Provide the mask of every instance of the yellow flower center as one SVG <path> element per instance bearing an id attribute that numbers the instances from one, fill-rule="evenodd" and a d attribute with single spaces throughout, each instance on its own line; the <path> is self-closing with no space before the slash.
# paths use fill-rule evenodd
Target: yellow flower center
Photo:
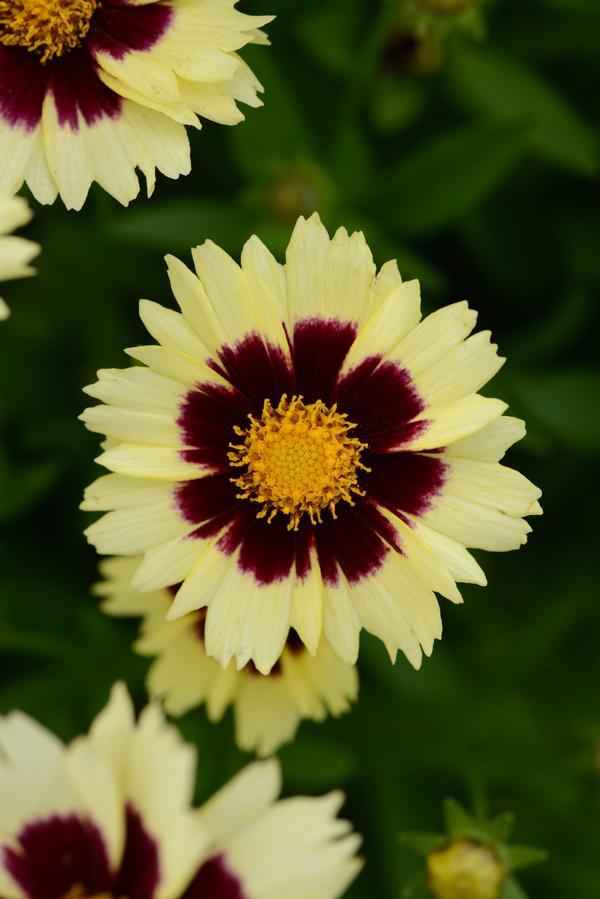
<path id="1" fill-rule="evenodd" d="M 0 42 L 8 46 L 20 46 L 39 55 L 42 63 L 59 56 L 79 46 L 89 31 L 92 16 L 99 4 L 100 0 L 0 0 Z"/>
<path id="2" fill-rule="evenodd" d="M 112 894 L 104 892 L 102 893 L 88 893 L 82 885 L 76 882 L 62 898 L 63 899 L 113 899 Z"/>
<path id="3" fill-rule="evenodd" d="M 427 859 L 428 879 L 428 887 L 437 899 L 499 899 L 508 871 L 491 847 L 466 840 L 456 840 L 430 854 Z"/>
<path id="4" fill-rule="evenodd" d="M 279 511 L 289 516 L 288 530 L 297 530 L 302 514 L 308 514 L 312 523 L 321 522 L 322 509 L 329 508 L 334 518 L 336 504 L 342 500 L 354 505 L 353 495 L 365 495 L 356 482 L 359 469 L 369 471 L 360 461 L 361 452 L 367 445 L 347 434 L 355 425 L 347 421 L 346 415 L 337 412 L 336 404 L 329 409 L 321 400 L 306 405 L 300 396 L 289 400 L 285 394 L 275 409 L 266 399 L 261 419 L 249 416 L 251 424 L 247 429 L 236 427 L 234 432 L 244 440 L 239 444 L 231 443 L 228 457 L 233 467 L 246 467 L 246 471 L 239 477 L 230 480 L 241 489 L 238 498 L 263 504 L 257 518 L 268 516 L 269 523 Z"/>

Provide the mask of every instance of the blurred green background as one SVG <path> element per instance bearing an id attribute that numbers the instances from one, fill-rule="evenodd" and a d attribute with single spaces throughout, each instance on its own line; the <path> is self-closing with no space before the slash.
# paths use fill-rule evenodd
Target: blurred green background
<path id="1" fill-rule="evenodd" d="M 168 251 L 189 258 L 189 247 L 210 237 L 237 256 L 249 233 L 256 232 L 280 255 L 297 214 L 318 209 L 328 227 L 362 228 L 379 263 L 396 256 L 405 278 L 420 277 L 426 311 L 464 297 L 480 312 L 480 326 L 491 329 L 509 363 L 486 392 L 508 400 L 513 414 L 527 418 L 529 434 L 508 460 L 543 488 L 544 513 L 525 548 L 507 555 L 478 554 L 491 582 L 487 588 L 465 587 L 465 606 L 444 605 L 445 636 L 418 673 L 402 659 L 392 668 L 380 644 L 362 639 L 360 702 L 349 715 L 321 726 L 304 724 L 295 743 L 281 752 L 288 792 L 317 792 L 340 786 L 348 792 L 347 813 L 365 837 L 366 869 L 348 895 L 354 899 L 396 899 L 421 865 L 397 840 L 401 830 L 439 830 L 444 796 L 517 813 L 516 840 L 548 848 L 550 861 L 523 874 L 521 882 L 532 899 L 599 899 L 600 744 L 597 519 L 600 369 L 596 358 L 600 272 L 598 165 L 600 6 L 596 0 L 491 0 L 450 15 L 427 11 L 424 0 L 245 0 L 243 10 L 278 14 L 269 31 L 273 46 L 243 53 L 265 85 L 265 109 L 247 111 L 247 121 L 232 130 L 209 124 L 193 136 L 193 175 L 173 183 L 161 178 L 152 201 L 140 199 L 126 211 L 96 189 L 81 215 L 39 206 L 27 234 L 44 245 L 37 279 L 5 286 L 13 315 L 0 334 L 0 585 L 1 709 L 21 707 L 68 739 L 87 727 L 117 677 L 126 679 L 141 705 L 147 663 L 129 650 L 137 625 L 103 617 L 88 592 L 97 561 L 81 534 L 89 518 L 77 510 L 83 488 L 96 475 L 97 440 L 76 421 L 97 368 L 128 365 L 121 349 L 147 340 L 136 311 L 140 296 L 171 304 L 162 256 Z M 231 716 L 214 728 L 198 709 L 180 722 L 184 733 L 199 744 L 199 798 L 227 779 L 245 760 L 233 745 Z"/>

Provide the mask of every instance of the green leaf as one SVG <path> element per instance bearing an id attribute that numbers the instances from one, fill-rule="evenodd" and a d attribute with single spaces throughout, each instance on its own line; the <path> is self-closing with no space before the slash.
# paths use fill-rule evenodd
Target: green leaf
<path id="1" fill-rule="evenodd" d="M 427 94 L 421 85 L 409 79 L 389 78 L 382 78 L 374 86 L 371 115 L 374 125 L 383 134 L 393 134 L 414 124 L 424 111 L 427 101 Z"/>
<path id="2" fill-rule="evenodd" d="M 511 382 L 511 389 L 519 398 L 526 412 L 547 430 L 557 443 L 581 452 L 594 452 L 600 450 L 600 418 L 595 414 L 600 394 L 600 368 L 575 368 L 533 373 L 519 373 L 518 379 Z"/>
<path id="3" fill-rule="evenodd" d="M 494 817 L 485 823 L 485 828 L 493 842 L 503 843 L 509 838 L 514 826 L 515 814 L 511 811 L 506 811 Z"/>
<path id="4" fill-rule="evenodd" d="M 539 864 L 547 860 L 548 856 L 548 851 L 534 847 L 515 845 L 505 847 L 504 853 L 511 869 L 515 870 L 534 865 Z"/>
<path id="5" fill-rule="evenodd" d="M 423 832 L 408 832 L 398 835 L 402 844 L 413 850 L 420 855 L 427 856 L 436 849 L 443 845 L 446 840 L 445 836 L 437 833 Z"/>
<path id="6" fill-rule="evenodd" d="M 356 58 L 356 50 L 360 40 L 360 5 L 346 0 L 342 6 L 337 0 L 324 3 L 310 9 L 308 14 L 299 19 L 296 26 L 298 34 L 309 52 L 322 67 L 336 74 L 352 73 Z"/>
<path id="7" fill-rule="evenodd" d="M 15 467 L 0 453 L 0 522 L 5 522 L 15 518 L 24 516 L 53 488 L 63 470 L 63 464 L 58 460 L 52 459 Z"/>
<path id="8" fill-rule="evenodd" d="M 282 161 L 290 166 L 314 157 L 309 125 L 302 114 L 294 95 L 286 83 L 284 73 L 263 53 L 253 55 L 247 47 L 245 55 L 264 87 L 264 108 L 250 110 L 245 122 L 229 130 L 227 135 L 233 156 L 239 168 L 251 183 L 270 177 L 281 168 Z"/>
<path id="9" fill-rule="evenodd" d="M 127 216 L 120 216 L 110 220 L 107 226 L 108 233 L 120 241 L 165 252 L 171 251 L 176 252 L 186 251 L 209 238 L 226 249 L 238 252 L 241 246 L 251 233 L 250 216 L 229 200 L 187 199 L 156 201 L 150 205 L 132 209 Z"/>
<path id="10" fill-rule="evenodd" d="M 453 835 L 466 832 L 471 832 L 478 829 L 478 825 L 474 818 L 454 799 L 449 797 L 444 800 L 443 812 L 445 827 L 449 834 Z"/>
<path id="11" fill-rule="evenodd" d="M 521 124 L 492 123 L 463 126 L 419 143 L 418 147 L 385 172 L 381 183 L 380 200 L 385 215 L 390 216 L 397 230 L 402 234 L 417 235 L 435 231 L 450 226 L 479 205 L 504 181 L 523 152 L 526 132 L 526 127 Z"/>
<path id="12" fill-rule="evenodd" d="M 523 123 L 528 126 L 528 144 L 537 155 L 573 172 L 590 176 L 598 170 L 598 145 L 592 130 L 568 101 L 544 76 L 522 63 L 488 50 L 465 48 L 455 58 L 449 69 L 449 77 L 454 93 L 466 107 L 484 116 L 507 122 Z"/>
<path id="13" fill-rule="evenodd" d="M 501 894 L 500 899 L 528 899 L 528 897 L 521 887 L 513 878 L 509 878 L 504 885 Z"/>
<path id="14" fill-rule="evenodd" d="M 310 733 L 305 726 L 291 744 L 287 744 L 281 751 L 281 759 L 286 783 L 294 785 L 294 789 L 305 790 L 314 790 L 331 789 L 343 785 L 354 777 L 357 765 L 357 758 L 352 748 L 331 738 L 327 739 L 319 733 Z"/>

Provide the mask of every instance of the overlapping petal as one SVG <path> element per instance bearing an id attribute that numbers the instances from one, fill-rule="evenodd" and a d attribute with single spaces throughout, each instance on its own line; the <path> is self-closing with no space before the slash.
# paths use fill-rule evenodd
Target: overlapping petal
<path id="1" fill-rule="evenodd" d="M 40 250 L 38 245 L 24 238 L 12 235 L 11 232 L 28 223 L 31 217 L 29 208 L 25 200 L 19 197 L 0 196 L 0 281 L 10 280 L 29 276 L 35 272 L 30 263 L 36 257 Z M 0 321 L 7 318 L 10 313 L 9 309 L 4 300 L 0 297 Z"/>
<path id="2" fill-rule="evenodd" d="M 131 580 L 140 562 L 139 557 L 105 559 L 100 569 L 105 578 L 95 585 L 94 592 L 104 598 L 103 609 L 111 615 L 142 617 L 141 635 L 134 646 L 138 652 L 155 658 L 147 677 L 150 696 L 163 700 L 166 708 L 171 714 L 180 715 L 201 704 L 205 704 L 209 719 L 219 721 L 229 705 L 233 706 L 237 741 L 241 748 L 267 756 L 293 737 L 302 718 L 322 721 L 329 713 L 336 716 L 348 710 L 358 691 L 358 677 L 355 667 L 344 664 L 332 650 L 326 639 L 322 638 L 313 658 L 293 631 L 276 665 L 268 676 L 259 674 L 251 663 L 238 673 L 232 661 L 225 669 L 206 655 L 204 647 L 204 613 L 193 613 L 175 621 L 165 621 L 172 602 L 173 592 L 165 589 L 142 594 L 131 585 Z"/>

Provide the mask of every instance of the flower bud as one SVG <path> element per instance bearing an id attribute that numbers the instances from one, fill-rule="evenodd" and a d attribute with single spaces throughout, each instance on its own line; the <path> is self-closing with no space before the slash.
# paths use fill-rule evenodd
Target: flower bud
<path id="1" fill-rule="evenodd" d="M 436 899 L 498 899 L 507 874 L 507 869 L 491 847 L 483 844 L 467 840 L 456 839 L 434 851 L 428 856 L 427 863 L 428 876 L 427 885 Z"/>

